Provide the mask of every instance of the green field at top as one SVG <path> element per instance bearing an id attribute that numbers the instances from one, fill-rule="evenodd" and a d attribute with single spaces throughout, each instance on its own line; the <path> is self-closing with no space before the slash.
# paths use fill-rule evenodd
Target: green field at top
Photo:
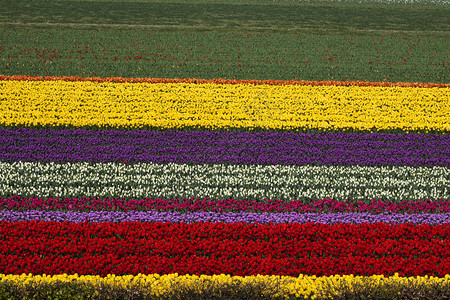
<path id="1" fill-rule="evenodd" d="M 60 1 L 22 0 L 8 1 L 2 0 L 0 14 L 0 23 L 31 24 L 48 23 L 69 26 L 101 26 L 112 25 L 116 27 L 139 26 L 178 30 L 189 29 L 201 30 L 242 31 L 294 32 L 325 33 L 344 32 L 344 33 L 412 31 L 446 33 L 450 32 L 450 24 L 446 5 L 415 4 L 391 4 L 372 2 L 359 3 L 347 2 L 302 2 L 264 1 L 251 3 L 234 1 L 174 2 L 142 2 L 70 1 L 66 0 Z"/>
<path id="2" fill-rule="evenodd" d="M 139 3 L 170 3 L 209 4 L 214 3 L 235 4 L 268 5 L 266 4 L 274 5 L 272 4 L 281 5 L 296 5 L 299 3 L 311 3 L 311 4 L 324 2 L 331 3 L 343 4 L 347 3 L 352 4 L 368 4 L 372 3 L 381 4 L 389 4 L 412 5 L 441 5 L 445 6 L 450 4 L 450 0 L 58 0 L 61 1 L 96 2 L 119 2 L 124 3 L 128 2 Z M 40 0 L 43 1 L 55 1 L 53 0 Z"/>
<path id="3" fill-rule="evenodd" d="M 360 3 L 355 0 L 306 2 L 289 1 L 247 0 L 182 1 L 92 0 L 75 1 L 65 0 L 55 1 L 29 0 L 3 1 L 0 16 L 0 75 L 132 77 L 260 79 L 289 80 L 360 80 L 369 81 L 450 83 L 449 42 L 450 34 L 446 1 L 398 1 L 367 1 Z"/>

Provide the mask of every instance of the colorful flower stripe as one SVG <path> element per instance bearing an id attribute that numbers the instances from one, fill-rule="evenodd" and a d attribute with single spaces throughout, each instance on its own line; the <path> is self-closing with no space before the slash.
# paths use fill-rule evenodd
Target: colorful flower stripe
<path id="1" fill-rule="evenodd" d="M 0 124 L 8 126 L 22 125 L 29 126 L 41 125 L 60 126 L 108 126 L 126 128 L 139 128 L 145 126 L 164 128 L 202 127 L 210 129 L 223 128 L 242 128 L 285 129 L 294 130 L 300 128 L 327 130 L 345 129 L 358 130 L 429 130 L 446 131 L 450 130 L 450 106 L 447 100 L 450 96 L 450 88 L 434 88 L 331 86 L 262 85 L 240 84 L 230 85 L 183 83 L 133 83 L 46 81 L 0 81 L 0 96 L 1 100 Z"/>
<path id="2" fill-rule="evenodd" d="M 0 215 L 0 221 L 16 222 L 21 221 L 31 221 L 35 220 L 46 221 L 81 223 L 86 221 L 98 223 L 101 222 L 110 222 L 114 223 L 125 222 L 159 222 L 184 223 L 189 224 L 198 222 L 227 223 L 251 223 L 268 224 L 297 223 L 302 224 L 310 222 L 322 224 L 334 224 L 341 223 L 345 224 L 380 223 L 398 224 L 403 223 L 437 225 L 450 223 L 450 213 L 440 214 L 389 214 L 351 213 L 328 213 L 324 214 L 310 213 L 299 214 L 294 212 L 288 213 L 248 213 L 244 212 L 238 213 L 231 212 L 227 213 L 205 212 L 182 213 L 178 212 L 163 212 L 151 211 L 143 212 L 139 211 L 125 212 L 103 211 L 85 212 L 67 211 L 69 212 L 55 211 L 45 211 L 31 210 L 26 212 L 10 211 L 2 211 Z"/>
<path id="3" fill-rule="evenodd" d="M 183 199 L 127 199 L 117 198 L 111 199 L 85 198 L 24 198 L 17 196 L 4 198 L 0 197 L 0 210 L 11 210 L 15 211 L 38 210 L 55 211 L 53 210 L 74 211 L 142 211 L 179 212 L 232 212 L 281 213 L 285 212 L 308 213 L 355 213 L 388 214 L 405 213 L 410 214 L 431 213 L 450 213 L 450 201 L 402 201 L 398 203 L 379 200 L 373 200 L 368 203 L 360 202 L 339 201 L 331 199 L 314 200 L 307 204 L 300 201 L 267 200 L 261 201 L 253 201 L 230 199 L 224 200 L 198 199 L 192 198 L 187 200 Z"/>
<path id="4" fill-rule="evenodd" d="M 450 84 L 440 83 L 397 82 L 378 82 L 356 81 L 317 81 L 293 80 L 289 81 L 277 80 L 245 80 L 223 79 L 220 78 L 216 79 L 180 78 L 135 78 L 113 77 L 107 77 L 103 78 L 97 77 L 58 76 L 45 76 L 47 77 L 37 76 L 20 75 L 10 76 L 0 75 L 0 81 L 8 80 L 27 81 L 65 81 L 78 82 L 82 81 L 103 82 L 128 83 L 191 83 L 204 84 L 208 83 L 223 84 L 242 84 L 265 85 L 300 85 L 323 86 L 361 86 L 396 87 L 409 87 L 432 88 L 436 87 L 441 88 L 450 87 Z"/>
<path id="5" fill-rule="evenodd" d="M 450 224 L 438 225 L 386 224 L 382 223 L 354 225 L 350 224 L 282 224 L 274 225 L 234 223 L 196 223 L 192 224 L 127 222 L 121 223 L 15 222 L 2 221 L 0 225 L 2 240 L 0 247 L 0 273 L 11 274 L 74 274 L 87 275 L 162 274 L 227 274 L 240 276 L 255 275 L 272 275 L 295 276 L 302 274 L 325 276 L 339 274 L 368 276 L 373 275 L 392 275 L 397 272 L 401 276 L 444 276 L 450 273 Z"/>
<path id="6" fill-rule="evenodd" d="M 330 132 L 308 133 L 276 132 L 178 131 L 174 130 L 160 131 L 132 131 L 102 130 L 96 131 L 81 129 L 70 129 L 0 128 L 0 161 L 32 161 L 66 163 L 87 161 L 92 162 L 152 162 L 160 164 L 168 163 L 213 164 L 308 165 L 354 165 L 377 166 L 385 165 L 436 166 L 450 167 L 450 135 L 417 134 L 353 133 L 336 133 Z"/>
<path id="7" fill-rule="evenodd" d="M 396 275 L 387 278 L 379 275 L 367 276 L 325 276 L 321 277 L 302 275 L 298 277 L 280 276 L 231 276 L 223 274 L 210 276 L 206 275 L 199 276 L 195 275 L 179 275 L 175 274 L 165 275 L 151 274 L 153 275 L 121 276 L 109 275 L 105 277 L 86 275 L 62 275 L 44 276 L 38 275 L 34 276 L 26 275 L 6 275 L 0 274 L 0 279 L 22 284 L 31 284 L 35 282 L 43 282 L 50 283 L 58 281 L 61 282 L 71 282 L 76 281 L 96 285 L 104 284 L 123 287 L 146 284 L 151 286 L 154 293 L 160 295 L 172 288 L 174 284 L 180 283 L 192 286 L 207 284 L 214 282 L 218 284 L 232 283 L 237 281 L 244 282 L 275 282 L 279 285 L 280 289 L 285 291 L 285 295 L 290 295 L 298 297 L 302 296 L 306 297 L 311 296 L 313 300 L 319 289 L 328 284 L 337 285 L 343 281 L 350 283 L 362 283 L 366 280 L 373 280 L 382 283 L 405 283 L 409 282 L 418 283 L 426 283 L 430 284 L 437 283 L 447 283 L 450 279 L 448 276 L 442 278 L 432 277 L 400 277 Z"/>
<path id="8" fill-rule="evenodd" d="M 135 276 L 117 276 L 109 274 L 105 277 L 86 275 L 69 275 L 65 274 L 57 275 L 37 275 L 33 276 L 28 274 L 15 275 L 7 274 L 9 275 L 0 274 L 0 281 L 9 281 L 23 285 L 43 282 L 48 283 L 57 282 L 71 282 L 75 281 L 95 285 L 93 286 L 105 285 L 125 287 L 136 286 L 151 286 L 154 295 L 160 295 L 172 289 L 174 285 L 183 284 L 190 286 L 196 286 L 209 285 L 213 282 L 219 284 L 232 283 L 238 281 L 252 283 L 262 282 L 276 284 L 287 296 L 304 297 L 310 296 L 314 299 L 319 290 L 327 284 L 338 285 L 343 281 L 350 283 L 362 283 L 367 280 L 372 280 L 382 283 L 405 283 L 409 282 L 419 284 L 448 283 L 450 279 L 449 274 L 442 278 L 436 277 L 400 277 L 396 274 L 387 278 L 381 275 L 375 275 L 366 277 L 349 275 L 325 276 L 321 277 L 302 275 L 297 277 L 260 275 L 254 276 L 232 276 L 224 274 L 208 276 L 209 275 L 183 275 L 173 274 L 165 275 L 153 274 L 147 275 L 139 274 Z"/>
<path id="9" fill-rule="evenodd" d="M 377 167 L 355 166 L 286 166 L 230 165 L 142 164 L 106 163 L 69 163 L 63 164 L 28 162 L 20 162 L 8 163 L 0 162 L 0 189 L 4 196 L 19 195 L 23 197 L 93 197 L 158 198 L 177 199 L 196 197 L 208 197 L 215 200 L 234 198 L 252 200 L 274 199 L 310 201 L 314 199 L 332 198 L 338 200 L 346 200 L 367 202 L 378 199 L 400 202 L 404 200 L 417 201 L 428 199 L 435 200 L 450 200 L 448 189 L 450 185 L 450 168 L 438 167 Z"/>

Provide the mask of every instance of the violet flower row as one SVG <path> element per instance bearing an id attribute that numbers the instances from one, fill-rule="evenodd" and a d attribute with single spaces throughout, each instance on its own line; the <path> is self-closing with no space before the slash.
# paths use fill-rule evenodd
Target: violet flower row
<path id="1" fill-rule="evenodd" d="M 20 211 L 33 210 L 54 211 L 58 210 L 83 212 L 84 211 L 142 211 L 213 212 L 252 212 L 261 213 L 265 212 L 278 213 L 292 212 L 301 213 L 335 213 L 342 212 L 378 214 L 391 213 L 417 214 L 422 213 L 450 213 L 450 201 L 441 200 L 437 201 L 405 201 L 398 203 L 373 199 L 370 203 L 343 201 L 328 199 L 313 200 L 310 204 L 299 201 L 267 200 L 263 201 L 256 201 L 229 199 L 225 200 L 211 200 L 207 198 L 175 199 L 133 199 L 117 198 L 111 199 L 87 198 L 26 198 L 18 196 L 4 198 L 0 198 L 0 211 Z"/>
<path id="2" fill-rule="evenodd" d="M 67 129 L 0 128 L 0 161 L 10 162 L 15 161 L 24 161 L 55 162 L 59 163 L 88 161 L 93 162 L 152 162 L 157 163 L 228 164 L 293 165 L 359 165 L 370 166 L 393 165 L 422 166 L 450 166 L 450 135 L 419 134 L 355 133 L 324 132 L 312 133 L 276 132 L 203 131 L 179 131 L 175 130 L 155 131 L 142 130 L 138 131 Z"/>
<path id="3" fill-rule="evenodd" d="M 195 212 L 191 213 L 147 211 L 147 212 L 138 211 L 132 212 L 80 212 L 70 211 L 66 212 L 56 211 L 39 211 L 34 210 L 25 212 L 9 211 L 2 211 L 0 214 L 0 221 L 14 222 L 39 220 L 44 221 L 69 222 L 79 223 L 86 222 L 147 222 L 196 223 L 201 222 L 224 223 L 258 223 L 262 224 L 299 223 L 306 223 L 311 222 L 325 224 L 329 224 L 344 223 L 342 224 L 383 223 L 402 224 L 406 223 L 419 224 L 438 225 L 446 223 L 450 223 L 450 213 L 438 214 L 380 214 L 376 215 L 368 213 L 328 213 L 324 214 L 310 213 L 301 214 L 293 212 L 289 213 L 249 213 L 245 212 L 237 213 Z"/>

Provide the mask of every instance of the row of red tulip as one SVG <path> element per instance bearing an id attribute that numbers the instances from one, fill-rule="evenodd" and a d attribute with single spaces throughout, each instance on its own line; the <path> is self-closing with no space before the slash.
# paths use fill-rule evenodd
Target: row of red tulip
<path id="1" fill-rule="evenodd" d="M 41 274 L 96 274 L 104 276 L 108 274 L 167 274 L 171 273 L 186 274 L 227 274 L 243 276 L 256 274 L 297 276 L 303 274 L 323 276 L 336 274 L 373 275 L 377 274 L 392 275 L 397 272 L 402 276 L 444 276 L 450 272 L 450 224 L 436 226 L 407 224 L 391 225 L 382 223 L 357 225 L 343 224 L 328 225 L 322 224 L 286 224 L 272 225 L 236 223 L 231 224 L 217 223 L 201 223 L 187 224 L 126 222 L 122 223 L 66 223 L 33 221 L 29 222 L 0 222 L 0 273 L 20 274 L 24 273 Z"/>

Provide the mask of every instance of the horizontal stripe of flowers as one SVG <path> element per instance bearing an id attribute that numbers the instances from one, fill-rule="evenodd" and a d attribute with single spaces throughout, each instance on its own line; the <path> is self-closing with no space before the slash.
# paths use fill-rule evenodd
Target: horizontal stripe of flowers
<path id="1" fill-rule="evenodd" d="M 158 222 L 185 223 L 187 224 L 199 222 L 226 223 L 253 223 L 268 224 L 299 223 L 301 224 L 310 222 L 322 224 L 334 224 L 341 223 L 345 224 L 380 223 L 398 224 L 403 223 L 437 225 L 450 223 L 450 213 L 434 214 L 382 214 L 360 213 L 305 213 L 301 214 L 293 212 L 287 213 L 255 213 L 243 212 L 239 213 L 231 212 L 224 213 L 210 212 L 193 212 L 189 213 L 148 211 L 146 212 L 139 211 L 125 212 L 103 211 L 84 212 L 70 211 L 65 212 L 61 211 L 48 211 L 31 210 L 27 211 L 0 211 L 0 221 L 16 222 L 21 221 L 31 221 L 35 220 L 46 221 L 82 223 L 83 222 L 111 222 L 115 223 L 122 222 Z"/>
<path id="2" fill-rule="evenodd" d="M 423 284 L 448 283 L 450 280 L 449 275 L 442 277 L 401 277 L 397 275 L 386 277 L 382 275 L 364 276 L 343 275 L 321 276 L 322 277 L 302 275 L 297 277 L 260 275 L 254 276 L 232 276 L 224 274 L 208 276 L 209 275 L 186 275 L 170 274 L 166 275 L 152 274 L 149 275 L 139 274 L 135 276 L 117 276 L 113 274 L 109 274 L 104 277 L 89 275 L 69 275 L 65 274 L 51 275 L 37 275 L 23 274 L 19 275 L 5 274 L 0 274 L 0 281 L 6 281 L 22 285 L 32 284 L 62 282 L 66 283 L 77 282 L 101 286 L 107 285 L 113 287 L 143 287 L 152 292 L 152 295 L 160 295 L 172 289 L 179 284 L 190 286 L 211 286 L 212 283 L 219 284 L 229 284 L 237 282 L 248 283 L 256 283 L 261 282 L 276 285 L 282 295 L 300 297 L 302 296 L 307 297 L 311 296 L 313 300 L 315 295 L 323 288 L 329 284 L 338 286 L 344 282 L 350 284 L 364 283 L 370 280 L 379 284 L 386 283 L 395 283 L 404 284 L 408 283 L 417 284 Z"/>
<path id="3" fill-rule="evenodd" d="M 351 275 L 393 275 L 397 273 L 401 276 L 444 276 L 450 273 L 450 224 L 438 225 L 387 224 L 383 223 L 354 225 L 350 224 L 283 224 L 273 225 L 234 223 L 230 224 L 218 223 L 152 223 L 130 222 L 113 223 L 26 222 L 9 222 L 1 221 L 0 226 L 2 241 L 0 248 L 0 274 L 72 274 L 89 275 L 164 274 L 227 274 L 240 276 L 255 275 L 272 275 L 295 276 L 302 274 L 321 276 L 340 274 Z"/>
<path id="4" fill-rule="evenodd" d="M 293 130 L 300 128 L 327 130 L 411 130 L 434 130 L 446 132 L 450 130 L 450 113 L 448 103 L 444 99 L 450 98 L 450 88 L 373 87 L 347 86 L 304 86 L 286 85 L 282 86 L 241 84 L 229 85 L 185 83 L 121 83 L 84 81 L 80 82 L 56 81 L 0 81 L 0 96 L 1 100 L 0 124 L 6 126 L 101 126 L 128 128 L 140 128 L 144 126 L 163 128 L 174 128 L 197 127 L 212 129 L 222 128 L 271 129 Z"/>
<path id="5" fill-rule="evenodd" d="M 137 164 L 111 163 L 67 163 L 63 164 L 30 162 L 16 162 L 10 163 L 0 162 L 0 189 L 5 197 L 16 195 L 24 197 L 67 197 L 76 198 L 89 197 L 112 198 L 157 198 L 178 199 L 196 197 L 218 200 L 230 198 L 252 200 L 274 199 L 311 201 L 313 199 L 331 198 L 337 200 L 347 200 L 368 202 L 377 199 L 402 202 L 403 200 L 418 201 L 428 199 L 450 201 L 448 189 L 450 185 L 450 168 L 440 167 L 402 167 L 388 166 L 378 167 L 356 166 L 292 166 L 270 165 L 266 166 L 254 165 L 202 165 L 141 163 Z"/>
<path id="6" fill-rule="evenodd" d="M 0 161 L 37 161 L 62 163 L 87 161 L 92 162 L 123 162 L 132 163 L 137 162 L 211 164 L 226 163 L 232 164 L 329 165 L 364 165 L 369 166 L 392 165 L 427 166 L 443 166 L 450 167 L 450 135 L 418 134 L 354 133 L 337 133 L 329 132 L 309 133 L 275 132 L 178 131 L 174 130 L 158 131 L 149 131 L 145 130 L 133 131 L 69 129 L 0 128 Z"/>
<path id="7" fill-rule="evenodd" d="M 302 213 L 356 213 L 389 214 L 405 213 L 409 214 L 432 213 L 450 213 L 450 201 L 445 201 L 441 199 L 437 201 L 399 201 L 395 202 L 378 200 L 373 200 L 367 203 L 361 202 L 339 201 L 332 199 L 311 200 L 307 202 L 292 200 L 293 201 L 273 200 L 252 201 L 231 199 L 223 200 L 212 200 L 208 198 L 174 199 L 130 199 L 120 198 L 108 199 L 90 198 L 86 197 L 80 198 L 24 198 L 17 195 L 5 198 L 0 197 L 0 210 L 24 211 L 29 210 L 41 210 L 52 211 L 56 210 L 69 211 L 127 211 L 192 212 L 251 212 L 262 213 L 266 212 L 273 213 L 291 212 Z"/>
<path id="8" fill-rule="evenodd" d="M 357 81 L 316 81 L 294 80 L 289 81 L 277 80 L 246 80 L 224 79 L 219 78 L 217 79 L 180 78 L 135 78 L 113 77 L 88 77 L 66 76 L 40 76 L 18 75 L 10 76 L 0 75 L 0 80 L 36 81 L 63 81 L 80 82 L 84 81 L 101 82 L 132 83 L 195 83 L 236 84 L 270 85 L 300 85 L 323 86 L 371 86 L 394 87 L 409 87 L 432 88 L 436 87 L 441 88 L 450 87 L 450 84 L 438 83 L 399 82 L 379 82 Z"/>

